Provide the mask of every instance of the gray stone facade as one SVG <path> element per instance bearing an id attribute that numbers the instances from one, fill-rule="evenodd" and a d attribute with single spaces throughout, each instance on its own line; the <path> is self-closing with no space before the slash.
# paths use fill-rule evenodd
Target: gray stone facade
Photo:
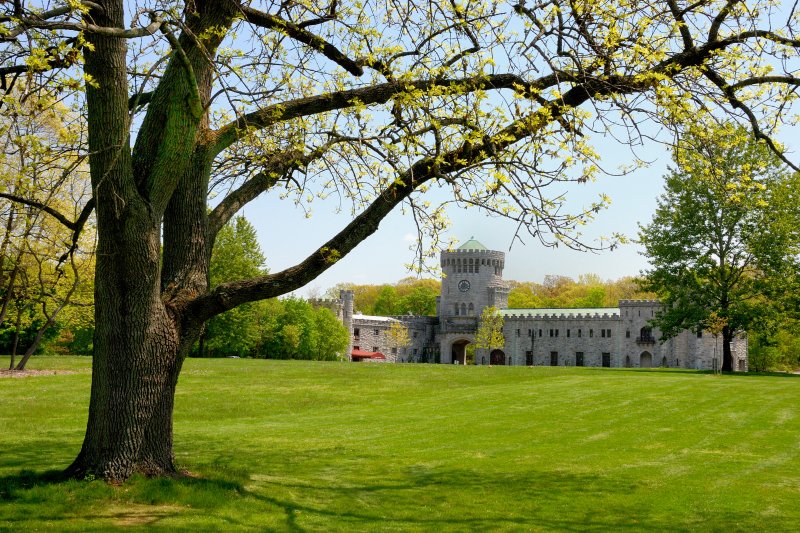
<path id="1" fill-rule="evenodd" d="M 722 341 L 707 332 L 684 331 L 674 338 L 661 342 L 659 331 L 649 325 L 661 305 L 657 300 L 623 300 L 614 308 L 568 309 L 507 309 L 509 288 L 502 278 L 505 256 L 503 252 L 489 250 L 472 239 L 456 250 L 441 252 L 442 290 L 437 303 L 437 317 L 411 316 L 378 317 L 353 314 L 353 292 L 341 291 L 338 314 L 350 331 L 352 340 L 350 348 L 383 353 L 387 362 L 466 363 L 466 345 L 474 342 L 480 316 L 485 307 L 495 306 L 504 317 L 504 348 L 496 350 L 475 350 L 475 364 L 546 366 L 645 367 L 663 367 L 697 369 L 711 369 L 722 362 Z M 747 338 L 740 334 L 733 343 L 734 370 L 747 371 Z M 393 346 L 387 333 L 393 322 L 400 322 L 408 328 L 410 345 L 399 348 Z"/>

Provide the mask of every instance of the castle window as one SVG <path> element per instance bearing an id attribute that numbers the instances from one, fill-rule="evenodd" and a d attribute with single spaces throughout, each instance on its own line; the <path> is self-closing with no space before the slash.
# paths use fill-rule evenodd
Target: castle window
<path id="1" fill-rule="evenodd" d="M 459 316 L 459 304 L 456 303 L 454 306 L 455 310 L 455 315 L 458 316 Z"/>
<path id="2" fill-rule="evenodd" d="M 379 347 L 377 346 L 373 346 L 372 352 L 373 350 L 373 352 L 377 352 L 379 351 Z"/>
<path id="3" fill-rule="evenodd" d="M 354 340 L 358 341 L 359 340 L 360 332 L 360 328 L 354 328 L 353 332 Z"/>
<path id="4" fill-rule="evenodd" d="M 470 316 L 474 316 L 475 312 L 474 305 L 473 303 L 470 303 L 468 307 L 468 315 Z"/>
<path id="5" fill-rule="evenodd" d="M 538 334 L 539 338 L 543 337 L 542 336 L 542 329 L 539 329 Z"/>
<path id="6" fill-rule="evenodd" d="M 580 339 L 582 336 L 582 331 L 583 330 L 579 329 L 577 331 L 577 335 Z"/>
<path id="7" fill-rule="evenodd" d="M 606 336 L 607 338 L 611 338 L 611 329 L 607 329 L 606 332 Z"/>
<path id="8" fill-rule="evenodd" d="M 566 329 L 566 335 L 569 339 L 570 335 L 570 329 Z"/>
<path id="9" fill-rule="evenodd" d="M 552 338 L 554 336 L 553 329 L 550 329 L 549 332 L 549 336 Z"/>
<path id="10" fill-rule="evenodd" d="M 479 273 L 479 264 L 476 263 L 474 269 L 475 273 Z"/>
<path id="11" fill-rule="evenodd" d="M 360 350 L 360 346 L 356 345 L 354 345 L 353 348 L 355 350 Z"/>
<path id="12" fill-rule="evenodd" d="M 626 338 L 630 338 L 630 330 L 626 330 Z"/>
<path id="13" fill-rule="evenodd" d="M 559 330 L 557 329 L 555 329 L 555 337 L 558 337 L 559 335 Z"/>
<path id="14" fill-rule="evenodd" d="M 391 352 L 393 355 L 397 355 L 397 349 L 396 347 L 392 347 Z"/>
<path id="15" fill-rule="evenodd" d="M 462 316 L 466 316 L 467 314 L 467 309 L 466 304 L 462 303 L 461 304 L 461 314 Z"/>
<path id="16" fill-rule="evenodd" d="M 377 335 L 375 336 L 379 335 L 380 332 L 379 329 L 374 329 L 374 335 Z"/>
<path id="17" fill-rule="evenodd" d="M 521 336 L 521 331 L 520 329 L 516 329 L 516 336 L 519 337 Z"/>
<path id="18" fill-rule="evenodd" d="M 528 337 L 532 337 L 532 330 L 530 329 L 527 330 L 527 335 Z"/>
<path id="19" fill-rule="evenodd" d="M 592 338 L 593 338 L 593 329 L 590 329 L 589 332 L 589 337 Z"/>
<path id="20" fill-rule="evenodd" d="M 601 338 L 605 338 L 606 334 L 605 335 L 606 331 L 607 330 L 603 329 L 601 331 Z"/>

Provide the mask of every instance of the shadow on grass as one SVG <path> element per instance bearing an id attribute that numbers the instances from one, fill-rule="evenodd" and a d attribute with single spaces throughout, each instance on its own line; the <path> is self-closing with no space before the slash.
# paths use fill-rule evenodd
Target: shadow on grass
<path id="1" fill-rule="evenodd" d="M 319 471 L 298 478 L 296 472 L 283 479 L 279 474 L 218 471 L 213 477 L 143 478 L 137 476 L 118 488 L 99 481 L 70 481 L 57 471 L 37 473 L 26 471 L 0 478 L 0 524 L 19 529 L 56 528 L 63 529 L 99 529 L 123 526 L 169 527 L 174 530 L 197 528 L 197 520 L 204 520 L 202 528 L 265 528 L 294 531 L 343 530 L 483 531 L 512 530 L 597 531 L 646 531 L 675 532 L 707 527 L 714 530 L 743 531 L 753 525 L 754 516 L 729 510 L 711 515 L 707 511 L 687 509 L 677 502 L 678 508 L 655 508 L 645 482 L 634 478 L 535 469 L 494 471 L 473 467 L 466 460 L 463 468 L 417 465 L 368 474 L 343 467 L 332 476 Z M 255 515 L 268 523 L 253 523 Z M 358 475 L 352 482 L 346 479 Z"/>
<path id="2" fill-rule="evenodd" d="M 118 487 L 99 480 L 77 480 L 69 478 L 60 471 L 35 472 L 23 470 L 17 474 L 0 477 L 0 531 L 4 525 L 22 529 L 52 528 L 54 522 L 60 524 L 57 528 L 75 530 L 106 529 L 110 526 L 153 526 L 166 519 L 185 517 L 209 516 L 209 512 L 221 506 L 230 505 L 245 495 L 242 483 L 229 478 L 202 478 L 186 476 L 175 477 L 148 478 L 137 475 Z M 223 524 L 230 526 L 244 525 L 227 515 Z"/>

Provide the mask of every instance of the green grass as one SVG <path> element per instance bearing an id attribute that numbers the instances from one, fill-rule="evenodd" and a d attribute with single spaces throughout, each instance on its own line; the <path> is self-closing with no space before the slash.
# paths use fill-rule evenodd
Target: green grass
<path id="1" fill-rule="evenodd" d="M 800 376 L 714 375 L 685 371 L 319 363 L 240 360 L 188 360 L 179 383 L 175 416 L 175 450 L 179 464 L 196 477 L 176 480 L 135 478 L 121 487 L 94 481 L 55 482 L 51 471 L 67 466 L 81 445 L 88 400 L 91 362 L 86 358 L 34 358 L 29 367 L 71 369 L 76 373 L 0 379 L 0 530 L 86 530 L 109 529 L 333 531 L 566 531 L 797 531 L 800 521 Z"/>

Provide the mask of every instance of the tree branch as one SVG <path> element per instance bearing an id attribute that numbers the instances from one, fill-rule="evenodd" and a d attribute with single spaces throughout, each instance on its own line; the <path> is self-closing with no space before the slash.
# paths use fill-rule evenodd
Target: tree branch
<path id="1" fill-rule="evenodd" d="M 249 6 L 240 5 L 240 9 L 245 19 L 252 24 L 268 29 L 277 30 L 291 38 L 321 52 L 325 56 L 355 76 L 363 75 L 363 68 L 333 45 L 320 37 L 293 23 L 276 16 L 259 11 Z"/>
<path id="2" fill-rule="evenodd" d="M 243 116 L 217 130 L 215 143 L 211 153 L 212 158 L 255 129 L 262 129 L 274 124 L 296 118 L 359 105 L 383 104 L 400 94 L 417 90 L 430 90 L 434 88 L 448 88 L 461 93 L 490 89 L 513 89 L 525 95 L 533 95 L 546 88 L 572 79 L 566 74 L 545 76 L 533 82 L 529 82 L 514 74 L 494 74 L 477 79 L 473 78 L 406 81 L 392 81 L 373 86 L 296 99 L 268 106 Z"/>

